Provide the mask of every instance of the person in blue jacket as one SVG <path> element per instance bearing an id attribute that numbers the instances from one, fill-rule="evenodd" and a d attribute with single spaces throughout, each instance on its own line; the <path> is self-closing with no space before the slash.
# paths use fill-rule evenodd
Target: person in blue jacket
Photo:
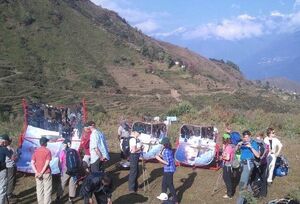
<path id="1" fill-rule="evenodd" d="M 243 204 L 245 199 L 245 194 L 250 187 L 249 183 L 251 174 L 254 167 L 254 161 L 255 157 L 258 158 L 260 157 L 259 148 L 259 146 L 256 141 L 251 138 L 251 133 L 248 129 L 242 133 L 242 141 L 237 144 L 236 149 L 236 150 L 240 150 L 241 154 L 240 160 L 241 164 L 242 171 L 240 180 L 239 185 L 239 196 L 237 200 L 237 204 Z"/>

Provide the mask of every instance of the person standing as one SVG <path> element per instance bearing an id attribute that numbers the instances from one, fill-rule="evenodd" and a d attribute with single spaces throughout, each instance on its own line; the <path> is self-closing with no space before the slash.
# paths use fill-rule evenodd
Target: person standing
<path id="1" fill-rule="evenodd" d="M 37 199 L 39 204 L 49 204 L 51 203 L 52 183 L 52 179 L 51 170 L 49 165 L 52 158 L 51 153 L 51 151 L 47 148 L 47 144 L 49 140 L 45 137 L 41 137 L 40 140 L 40 147 L 36 149 L 33 155 L 32 154 L 31 164 L 34 174 L 35 172 L 36 185 L 37 195 Z"/>
<path id="2" fill-rule="evenodd" d="M 15 187 L 16 181 L 16 164 L 17 156 L 15 150 L 11 146 L 12 140 L 8 135 L 4 135 L 7 144 L 6 146 L 9 152 L 10 156 L 9 158 L 7 155 L 6 159 L 7 175 L 8 183 L 7 190 L 7 194 L 8 200 L 12 199 L 16 197 L 13 193 Z"/>
<path id="3" fill-rule="evenodd" d="M 87 123 L 87 125 L 91 131 L 90 142 L 90 148 L 89 146 L 91 157 L 91 172 L 99 172 L 103 171 L 102 167 L 104 162 L 109 160 L 110 159 L 107 145 L 105 135 L 99 130 L 94 126 L 95 122 L 91 121 Z"/>
<path id="4" fill-rule="evenodd" d="M 139 165 L 139 160 L 140 156 L 143 146 L 142 147 L 140 140 L 137 138 L 140 136 L 141 132 L 140 130 L 133 130 L 131 137 L 129 141 L 130 156 L 129 157 L 130 165 L 130 169 L 128 182 L 129 186 L 129 192 L 136 192 L 138 187 L 138 183 Z"/>
<path id="5" fill-rule="evenodd" d="M 130 127 L 126 121 L 126 120 L 122 121 L 121 120 L 120 126 L 118 128 L 118 139 L 120 140 L 121 152 L 121 159 L 126 160 L 127 160 L 128 156 L 129 156 L 127 152 L 124 151 L 123 146 L 124 148 L 127 144 L 128 146 L 130 135 Z"/>
<path id="6" fill-rule="evenodd" d="M 225 140 L 223 137 L 223 152 L 222 156 L 223 164 L 223 179 L 226 186 L 227 191 L 226 195 L 223 196 L 223 198 L 227 198 L 231 199 L 233 197 L 234 193 L 233 175 L 233 171 L 232 164 L 234 157 L 234 148 L 232 144 L 231 146 L 231 142 L 230 137 L 227 137 Z"/>
<path id="7" fill-rule="evenodd" d="M 177 198 L 176 193 L 173 182 L 173 177 L 176 170 L 176 169 L 173 152 L 172 149 L 171 144 L 168 137 L 163 137 L 160 143 L 164 146 L 163 150 L 161 155 L 157 155 L 156 158 L 160 163 L 164 164 L 164 170 L 162 184 L 162 192 L 157 198 L 161 200 L 167 200 L 168 198 L 167 191 L 169 188 L 169 190 L 172 195 L 172 200 L 174 203 L 178 203 L 178 199 Z"/>
<path id="8" fill-rule="evenodd" d="M 94 172 L 89 175 L 84 181 L 81 188 L 80 193 L 84 200 L 84 204 L 93 204 L 93 198 L 92 200 L 93 193 L 96 199 L 97 203 L 98 204 L 112 204 L 111 195 L 112 197 L 112 180 L 108 175 L 103 173 L 104 172 Z"/>
<path id="9" fill-rule="evenodd" d="M 273 180 L 273 174 L 276 162 L 276 160 L 280 153 L 283 145 L 282 144 L 275 134 L 275 130 L 271 127 L 267 129 L 267 135 L 264 139 L 264 142 L 269 146 L 270 150 L 267 158 L 268 164 L 268 168 L 269 172 L 267 181 L 269 185 L 270 184 L 271 184 Z"/>
<path id="10" fill-rule="evenodd" d="M 248 129 L 242 133 L 242 141 L 236 145 L 236 151 L 240 149 L 241 155 L 240 159 L 242 171 L 239 183 L 239 196 L 237 200 L 237 204 L 243 204 L 245 199 L 245 192 L 248 190 L 250 179 L 251 174 L 254 167 L 254 161 L 255 157 L 258 158 L 260 157 L 258 144 L 251 137 L 251 133 Z"/>
<path id="11" fill-rule="evenodd" d="M 7 174 L 6 159 L 7 157 L 11 158 L 11 155 L 9 151 L 6 146 L 7 141 L 5 135 L 0 135 L 0 187 L 1 185 L 0 192 L 0 203 L 3 204 L 7 202 L 8 202 L 7 197 L 7 184 L 8 186 L 7 179 Z"/>
<path id="12" fill-rule="evenodd" d="M 267 158 L 269 151 L 269 147 L 268 145 L 264 143 L 264 133 L 262 132 L 260 132 L 257 136 L 255 140 L 258 143 L 259 147 L 260 158 L 255 158 L 255 164 L 256 164 L 251 177 L 252 177 L 252 180 L 255 184 L 255 182 L 259 184 L 258 189 L 258 190 L 256 193 L 259 198 L 259 196 L 266 197 L 267 195 L 267 189 L 268 191 L 267 185 L 268 169 Z M 261 182 L 256 182 L 259 181 Z"/>
<path id="13" fill-rule="evenodd" d="M 59 161 L 61 172 L 61 184 L 58 189 L 57 194 L 57 200 L 58 202 L 63 195 L 65 186 L 69 181 L 69 197 L 68 202 L 71 204 L 75 201 L 73 201 L 76 196 L 76 186 L 77 178 L 79 174 L 81 162 L 79 153 L 74 149 L 71 149 L 71 142 L 69 139 L 65 139 L 63 143 L 64 147 L 64 148 L 60 153 L 59 157 Z M 75 163 L 68 166 L 73 166 L 73 170 L 68 169 L 68 167 L 67 162 L 71 163 Z M 72 151 L 72 152 L 68 154 L 68 151 Z M 69 156 L 69 158 L 66 157 Z"/>
<path id="14" fill-rule="evenodd" d="M 90 131 L 89 127 L 87 123 L 84 127 L 82 136 L 79 148 L 79 151 L 80 153 L 82 149 L 84 154 L 83 160 L 82 158 L 83 163 L 82 163 L 84 168 L 87 174 L 89 172 L 91 155 L 90 152 L 90 143 L 91 129 Z M 93 123 L 90 124 L 93 126 L 95 126 L 95 124 Z"/>

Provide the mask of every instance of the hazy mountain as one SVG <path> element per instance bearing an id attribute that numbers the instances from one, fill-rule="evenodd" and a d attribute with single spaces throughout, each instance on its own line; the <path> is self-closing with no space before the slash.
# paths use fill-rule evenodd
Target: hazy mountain
<path id="1" fill-rule="evenodd" d="M 283 90 L 284 91 L 291 92 L 291 93 L 295 92 L 299 94 L 300 94 L 300 83 L 295 81 L 290 80 L 284 77 L 279 77 L 281 78 L 269 78 L 262 80 L 262 83 L 266 84 L 269 83 L 269 86 L 275 87 Z"/>
<path id="2" fill-rule="evenodd" d="M 188 40 L 190 39 L 183 39 L 180 37 L 163 38 L 166 40 L 173 43 L 188 47 L 193 50 L 209 58 L 215 58 L 219 59 L 230 60 L 238 64 L 245 75 L 247 79 L 261 79 L 269 77 L 285 77 L 300 82 L 300 32 L 290 33 L 292 34 L 270 35 L 248 39 L 244 39 L 236 41 L 230 41 L 218 39 L 208 39 L 204 40 L 196 39 Z"/>

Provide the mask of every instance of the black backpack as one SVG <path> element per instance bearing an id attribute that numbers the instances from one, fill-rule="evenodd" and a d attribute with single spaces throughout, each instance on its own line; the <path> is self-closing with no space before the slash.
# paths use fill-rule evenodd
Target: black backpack
<path id="1" fill-rule="evenodd" d="M 261 160 L 265 157 L 267 156 L 266 153 L 267 149 L 265 143 L 262 141 L 256 141 L 257 145 L 258 143 L 259 148 L 260 158 L 256 158 L 255 156 L 255 163 L 256 165 L 260 165 L 261 164 Z"/>
<path id="2" fill-rule="evenodd" d="M 123 141 L 121 147 L 122 145 L 122 151 L 125 157 L 129 156 L 130 154 L 130 146 L 129 142 L 131 138 L 135 138 L 133 137 L 125 137 L 127 138 L 123 138 Z"/>
<path id="3" fill-rule="evenodd" d="M 81 164 L 78 152 L 74 149 L 71 148 L 67 148 L 66 151 L 66 163 L 67 171 L 66 173 L 71 176 L 75 176 L 79 173 Z"/>

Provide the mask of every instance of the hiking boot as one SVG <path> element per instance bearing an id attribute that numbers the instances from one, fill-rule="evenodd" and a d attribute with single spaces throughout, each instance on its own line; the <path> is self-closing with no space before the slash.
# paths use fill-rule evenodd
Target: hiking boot
<path id="1" fill-rule="evenodd" d="M 70 204 L 74 204 L 74 201 L 73 200 L 69 198 L 67 203 Z"/>
<path id="2" fill-rule="evenodd" d="M 168 200 L 168 195 L 166 193 L 162 193 L 158 196 L 157 197 L 158 199 L 164 201 Z"/>

